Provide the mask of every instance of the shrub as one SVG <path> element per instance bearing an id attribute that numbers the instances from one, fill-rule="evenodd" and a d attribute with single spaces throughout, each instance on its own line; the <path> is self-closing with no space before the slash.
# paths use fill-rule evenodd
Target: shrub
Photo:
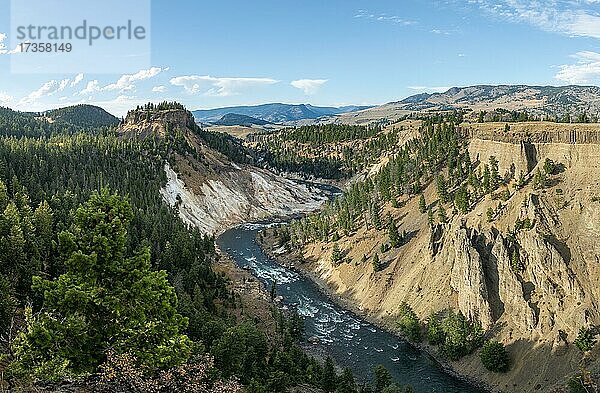
<path id="1" fill-rule="evenodd" d="M 483 330 L 478 322 L 469 321 L 462 313 L 455 313 L 451 311 L 448 316 L 443 320 L 442 327 L 445 334 L 445 338 L 442 346 L 442 351 L 450 360 L 457 360 L 466 355 L 470 354 L 481 345 L 483 337 Z"/>
<path id="2" fill-rule="evenodd" d="M 416 314 L 408 304 L 404 302 L 401 304 L 399 314 L 398 326 L 400 330 L 410 341 L 417 342 L 421 342 L 421 327 L 420 322 Z"/>
<path id="3" fill-rule="evenodd" d="M 427 336 L 428 342 L 432 345 L 439 345 L 443 343 L 445 339 L 445 335 L 440 319 L 435 315 L 433 314 L 428 317 Z"/>
<path id="4" fill-rule="evenodd" d="M 595 333 L 591 328 L 585 328 L 581 327 L 579 331 L 578 335 L 574 343 L 582 352 L 586 352 L 591 350 L 594 346 L 596 342 Z"/>
<path id="5" fill-rule="evenodd" d="M 569 393 L 586 393 L 588 392 L 582 382 L 580 377 L 573 377 L 568 381 L 567 386 L 569 390 Z"/>
<path id="6" fill-rule="evenodd" d="M 551 175 L 555 172 L 556 166 L 556 165 L 551 159 L 547 158 L 546 157 L 544 164 L 543 169 L 546 174 Z"/>
<path id="7" fill-rule="evenodd" d="M 495 372 L 505 372 L 509 370 L 510 360 L 508 354 L 503 344 L 499 342 L 495 341 L 487 341 L 483 346 L 480 353 L 480 357 L 483 364 L 488 370 Z"/>

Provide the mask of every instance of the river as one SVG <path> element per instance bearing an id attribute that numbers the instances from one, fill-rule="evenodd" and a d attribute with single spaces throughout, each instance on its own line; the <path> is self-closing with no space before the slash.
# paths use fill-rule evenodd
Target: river
<path id="1" fill-rule="evenodd" d="M 257 233 L 266 225 L 258 224 L 246 224 L 225 232 L 217 240 L 219 247 L 230 255 L 238 266 L 248 270 L 270 289 L 273 282 L 277 283 L 277 294 L 283 297 L 283 305 L 296 307 L 305 320 L 306 337 L 318 337 L 320 349 L 326 354 L 330 355 L 338 365 L 352 369 L 358 379 L 371 378 L 373 368 L 380 363 L 390 371 L 396 382 L 403 384 L 410 384 L 417 393 L 441 392 L 448 393 L 480 393 L 484 392 L 448 374 L 427 354 L 418 350 L 399 338 L 369 323 L 357 316 L 333 303 L 311 280 L 287 268 L 283 267 L 264 253 L 256 241 Z"/>

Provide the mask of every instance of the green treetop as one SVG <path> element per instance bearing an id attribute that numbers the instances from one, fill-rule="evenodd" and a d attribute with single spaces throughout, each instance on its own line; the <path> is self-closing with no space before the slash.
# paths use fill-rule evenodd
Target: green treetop
<path id="1" fill-rule="evenodd" d="M 132 209 L 127 200 L 105 191 L 92 195 L 88 202 L 77 210 L 73 229 L 59 235 L 60 247 L 65 255 L 65 273 L 53 281 L 34 276 L 33 289 L 43 297 L 41 313 L 33 315 L 30 309 L 27 313 L 27 329 L 17 339 L 14 345 L 16 360 L 13 365 L 16 370 L 44 380 L 56 380 L 69 376 L 80 376 L 95 372 L 109 350 L 119 354 L 129 353 L 139 362 L 139 366 L 148 369 L 166 368 L 183 363 L 190 355 L 191 341 L 181 333 L 187 326 L 187 319 L 176 312 L 177 299 L 174 289 L 168 284 L 166 271 L 151 271 L 149 249 L 145 248 L 131 256 L 126 255 L 127 228 L 133 216 Z"/>

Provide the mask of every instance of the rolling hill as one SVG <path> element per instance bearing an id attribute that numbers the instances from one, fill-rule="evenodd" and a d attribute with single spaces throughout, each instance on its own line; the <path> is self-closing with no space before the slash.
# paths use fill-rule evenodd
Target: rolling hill
<path id="1" fill-rule="evenodd" d="M 307 104 L 291 104 L 271 103 L 254 106 L 243 106 L 222 108 L 203 110 L 197 110 L 192 112 L 197 122 L 211 123 L 217 121 L 227 114 L 231 113 L 248 116 L 274 123 L 279 123 L 309 119 L 315 119 L 326 116 L 331 116 L 370 108 L 367 106 L 348 106 L 336 108 L 337 107 L 320 107 Z"/>
<path id="2" fill-rule="evenodd" d="M 550 116 L 575 116 L 585 113 L 590 116 L 597 116 L 600 112 L 600 87 L 594 86 L 539 86 L 517 85 L 478 85 L 465 87 L 454 87 L 442 93 L 422 93 L 408 97 L 400 101 L 392 102 L 379 106 L 356 112 L 343 114 L 338 121 L 346 123 L 363 123 L 383 119 L 389 119 L 393 120 L 410 113 L 444 111 L 460 109 L 477 113 L 481 111 L 489 112 L 499 109 L 510 111 L 524 111 L 531 115 L 539 117 Z"/>
<path id="3" fill-rule="evenodd" d="M 101 108 L 93 105 L 81 104 L 47 111 L 43 113 L 44 117 L 52 122 L 61 121 L 78 127 L 87 128 L 94 128 L 106 126 L 115 126 L 119 124 L 119 119 Z"/>

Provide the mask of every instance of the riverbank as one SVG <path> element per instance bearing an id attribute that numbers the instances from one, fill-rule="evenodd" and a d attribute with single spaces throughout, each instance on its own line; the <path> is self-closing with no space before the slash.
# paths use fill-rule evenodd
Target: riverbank
<path id="1" fill-rule="evenodd" d="M 445 372 L 450 375 L 471 385 L 488 392 L 501 393 L 503 391 L 492 387 L 483 382 L 476 379 L 460 373 L 448 362 L 442 357 L 437 348 L 424 343 L 412 343 L 405 339 L 397 330 L 392 319 L 386 319 L 371 314 L 366 311 L 359 308 L 349 299 L 338 294 L 322 279 L 311 270 L 307 268 L 307 265 L 302 256 L 297 252 L 284 252 L 271 231 L 263 231 L 256 239 L 257 243 L 262 249 L 265 254 L 280 265 L 296 272 L 314 283 L 317 287 L 331 302 L 393 335 L 407 342 L 420 351 L 426 354 Z"/>
<path id="2" fill-rule="evenodd" d="M 235 316 L 240 320 L 244 318 L 251 317 L 254 323 L 270 338 L 275 336 L 276 322 L 271 311 L 275 307 L 284 311 L 288 309 L 279 301 L 271 299 L 271 295 L 270 291 L 259 279 L 254 276 L 247 270 L 243 269 L 237 265 L 231 256 L 217 245 L 216 250 L 219 257 L 218 261 L 213 265 L 214 270 L 225 275 L 230 281 L 230 288 L 237 296 L 241 304 L 238 312 Z M 316 359 L 322 363 L 326 360 L 327 355 L 320 347 L 312 345 L 308 341 L 304 343 L 298 343 L 299 347 L 308 355 Z M 322 391 L 314 387 L 304 385 L 292 388 L 292 392 L 297 393 L 323 393 Z M 342 367 L 336 364 L 337 372 L 342 373 Z"/>

